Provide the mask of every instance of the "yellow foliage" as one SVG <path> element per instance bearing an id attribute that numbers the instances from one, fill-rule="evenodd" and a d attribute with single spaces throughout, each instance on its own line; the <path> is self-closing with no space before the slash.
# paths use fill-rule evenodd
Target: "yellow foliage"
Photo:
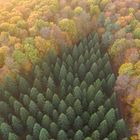
<path id="1" fill-rule="evenodd" d="M 107 5 L 110 1 L 111 0 L 102 0 L 100 4 L 103 6 Z"/>
<path id="2" fill-rule="evenodd" d="M 123 74 L 132 74 L 133 72 L 133 68 L 134 68 L 132 63 L 124 63 L 124 65 L 123 63 L 119 69 L 119 73 L 120 75 Z"/>
<path id="3" fill-rule="evenodd" d="M 130 15 L 132 12 L 132 14 L 135 13 L 135 9 L 133 8 L 129 8 L 128 10 Z"/>
<path id="4" fill-rule="evenodd" d="M 59 21 L 59 26 L 61 30 L 67 32 L 71 39 L 74 39 L 72 40 L 76 39 L 77 35 L 77 30 L 75 22 L 73 20 L 65 18 L 66 19 L 61 19 L 63 20 Z"/>
<path id="5" fill-rule="evenodd" d="M 98 5 L 90 5 L 90 14 L 93 15 L 94 15 L 98 16 L 100 13 L 100 9 Z"/>
<path id="6" fill-rule="evenodd" d="M 83 8 L 79 6 L 74 9 L 74 13 L 77 15 L 81 14 L 83 12 Z"/>
<path id="7" fill-rule="evenodd" d="M 134 136 L 131 136 L 130 140 L 138 140 L 136 135 L 132 135 Z"/>
<path id="8" fill-rule="evenodd" d="M 139 61 L 134 65 L 135 73 L 136 75 L 140 75 L 140 61 Z"/>

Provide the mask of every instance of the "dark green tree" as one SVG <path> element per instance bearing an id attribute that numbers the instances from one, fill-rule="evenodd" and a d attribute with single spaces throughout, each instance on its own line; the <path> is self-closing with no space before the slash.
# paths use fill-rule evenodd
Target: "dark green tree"
<path id="1" fill-rule="evenodd" d="M 33 101 L 31 100 L 29 105 L 29 109 L 30 113 L 34 116 L 36 116 L 38 111 L 39 111 L 37 104 Z"/>
<path id="2" fill-rule="evenodd" d="M 10 132 L 8 136 L 8 140 L 19 140 L 19 137 L 15 134 Z"/>
<path id="3" fill-rule="evenodd" d="M 62 113 L 61 113 L 58 119 L 58 124 L 60 128 L 64 130 L 68 130 L 70 124 L 68 119 L 66 115 Z"/>
<path id="4" fill-rule="evenodd" d="M 51 115 L 53 111 L 53 106 L 51 102 L 50 101 L 46 101 L 43 108 L 43 112 L 47 114 L 47 115 Z"/>
<path id="5" fill-rule="evenodd" d="M 108 135 L 109 140 L 117 140 L 118 138 L 117 139 L 117 134 L 115 130 L 113 130 L 109 135 L 109 137 Z"/>
<path id="6" fill-rule="evenodd" d="M 89 120 L 88 124 L 91 129 L 91 130 L 95 130 L 98 126 L 100 122 L 98 115 L 95 113 L 93 114 L 92 114 Z"/>
<path id="7" fill-rule="evenodd" d="M 86 79 L 84 79 L 87 84 L 91 84 L 94 80 L 93 74 L 91 72 L 87 72 L 85 78 Z"/>
<path id="8" fill-rule="evenodd" d="M 51 137 L 52 135 L 55 139 L 58 133 L 58 127 L 56 123 L 52 122 L 50 125 L 50 131 Z"/>
<path id="9" fill-rule="evenodd" d="M 74 121 L 73 128 L 74 126 L 74 130 L 79 130 L 83 128 L 83 121 L 80 116 L 77 116 Z"/>
<path id="10" fill-rule="evenodd" d="M 84 140 L 84 136 L 82 131 L 80 130 L 76 131 L 76 132 L 74 136 L 74 140 Z"/>
<path id="11" fill-rule="evenodd" d="M 18 89 L 17 82 L 10 76 L 5 76 L 4 82 L 6 86 L 6 90 L 13 94 L 13 95 L 17 95 L 18 91 Z"/>
<path id="12" fill-rule="evenodd" d="M 29 89 L 30 87 L 28 81 L 27 83 L 27 79 L 26 81 L 23 77 L 20 77 L 19 80 L 19 91 L 24 94 L 28 94 L 29 93 Z"/>
<path id="13" fill-rule="evenodd" d="M 22 135 L 24 131 L 23 126 L 21 122 L 17 117 L 13 115 L 12 118 L 12 126 L 14 130 L 16 133 L 21 135 L 21 133 Z"/>
<path id="14" fill-rule="evenodd" d="M 69 54 L 66 60 L 67 65 L 69 66 L 73 66 L 74 61 L 72 56 Z"/>
<path id="15" fill-rule="evenodd" d="M 2 101 L 0 101 L 0 113 L 1 115 L 6 117 L 9 113 L 10 112 L 10 108 L 8 104 L 6 102 Z"/>
<path id="16" fill-rule="evenodd" d="M 103 104 L 104 102 L 104 95 L 100 89 L 96 94 L 94 99 L 96 106 L 99 106 Z"/>
<path id="17" fill-rule="evenodd" d="M 59 113 L 65 113 L 67 108 L 67 106 L 64 101 L 65 100 L 61 100 L 59 105 L 58 108 Z"/>
<path id="18" fill-rule="evenodd" d="M 42 126 L 48 130 L 50 126 L 51 120 L 52 119 L 48 118 L 50 117 L 45 114 L 42 119 L 42 123 L 41 121 Z"/>
<path id="19" fill-rule="evenodd" d="M 33 127 L 33 136 L 35 139 L 39 139 L 39 137 L 40 131 L 42 127 L 39 125 L 41 124 L 35 123 Z"/>
<path id="20" fill-rule="evenodd" d="M 52 103 L 55 108 L 58 108 L 60 101 L 60 100 L 57 94 L 54 94 L 53 96 Z"/>
<path id="21" fill-rule="evenodd" d="M 49 140 L 49 134 L 47 130 L 43 128 L 40 130 L 39 139 L 40 140 Z"/>
<path id="22" fill-rule="evenodd" d="M 42 108 L 45 102 L 45 98 L 43 94 L 41 93 L 40 92 L 37 96 L 37 105 L 41 108 Z"/>
<path id="23" fill-rule="evenodd" d="M 30 92 L 30 98 L 34 101 L 38 100 L 37 99 L 37 95 L 39 94 L 39 91 L 34 87 L 33 87 Z"/>
<path id="24" fill-rule="evenodd" d="M 98 130 L 95 130 L 92 134 L 92 136 L 91 136 L 93 140 L 102 140 L 100 138 L 100 134 Z"/>
<path id="25" fill-rule="evenodd" d="M 58 133 L 57 138 L 57 140 L 68 140 L 67 136 L 64 130 L 60 130 Z"/>
<path id="26" fill-rule="evenodd" d="M 72 55 L 75 61 L 78 60 L 79 54 L 78 47 L 76 46 L 73 47 Z"/>
<path id="27" fill-rule="evenodd" d="M 108 125 L 106 120 L 103 120 L 100 124 L 98 128 L 100 133 L 100 135 L 103 139 L 106 135 L 107 136 L 109 130 Z"/>
<path id="28" fill-rule="evenodd" d="M 73 124 L 75 117 L 76 117 L 75 112 L 71 106 L 67 108 L 66 113 L 67 117 L 71 124 Z"/>
<path id="29" fill-rule="evenodd" d="M 11 128 L 7 123 L 3 122 L 2 124 L 1 122 L 0 128 L 0 132 L 2 136 L 3 139 L 8 139 L 8 135 L 11 131 L 12 134 L 12 129 Z"/>
<path id="30" fill-rule="evenodd" d="M 52 89 L 51 91 L 48 87 L 45 93 L 45 98 L 49 100 L 50 102 L 52 100 L 54 93 L 52 91 Z"/>
<path id="31" fill-rule="evenodd" d="M 54 79 L 53 81 L 52 77 L 49 76 L 47 84 L 47 87 L 54 92 L 56 87 L 55 86 Z"/>
<path id="32" fill-rule="evenodd" d="M 65 103 L 69 106 L 73 106 L 75 99 L 75 97 L 70 93 L 66 96 L 65 101 Z"/>
<path id="33" fill-rule="evenodd" d="M 74 109 L 77 115 L 81 115 L 83 110 L 82 107 L 81 103 L 79 99 L 77 99 L 74 104 Z"/>
<path id="34" fill-rule="evenodd" d="M 59 77 L 60 81 L 61 80 L 66 78 L 67 72 L 65 65 L 63 64 L 61 67 Z"/>
<path id="35" fill-rule="evenodd" d="M 106 119 L 109 126 L 111 128 L 116 121 L 116 116 L 114 108 L 111 108 L 107 113 L 105 116 L 105 120 Z"/>
<path id="36" fill-rule="evenodd" d="M 29 116 L 26 122 L 27 129 L 31 134 L 33 129 L 35 122 L 36 124 L 36 120 L 31 116 Z"/>
<path id="37" fill-rule="evenodd" d="M 115 125 L 115 127 L 116 131 L 120 138 L 121 138 L 125 135 L 127 130 L 126 125 L 123 119 L 121 119 L 117 121 Z"/>
<path id="38" fill-rule="evenodd" d="M 84 63 L 80 64 L 80 66 L 78 70 L 79 77 L 82 79 L 83 79 L 86 73 L 86 68 L 84 64 L 82 64 Z"/>

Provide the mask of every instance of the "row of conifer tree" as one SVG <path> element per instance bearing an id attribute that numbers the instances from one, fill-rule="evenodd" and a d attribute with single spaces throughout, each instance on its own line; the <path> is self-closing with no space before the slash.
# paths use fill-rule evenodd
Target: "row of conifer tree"
<path id="1" fill-rule="evenodd" d="M 96 33 L 92 33 L 86 38 L 82 40 L 79 44 L 72 47 L 67 47 L 65 46 L 61 47 L 58 54 L 52 49 L 45 58 L 41 62 L 34 66 L 32 72 L 29 74 L 19 74 L 14 78 L 10 76 L 6 76 L 4 83 L 0 87 L 0 139 L 5 140 L 52 140 L 120 140 L 126 137 L 126 126 L 124 120 L 119 115 L 116 102 L 116 95 L 113 91 L 113 86 L 115 81 L 115 77 L 112 71 L 108 56 L 108 55 L 101 52 L 98 35 Z"/>

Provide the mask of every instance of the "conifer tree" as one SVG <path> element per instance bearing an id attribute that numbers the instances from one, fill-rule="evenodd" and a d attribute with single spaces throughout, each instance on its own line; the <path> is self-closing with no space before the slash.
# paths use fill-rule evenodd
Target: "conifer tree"
<path id="1" fill-rule="evenodd" d="M 0 132 L 2 136 L 3 139 L 8 139 L 8 134 L 13 131 L 12 130 L 11 128 L 7 123 L 3 122 L 2 124 L 1 122 L 0 128 Z"/>
<path id="2" fill-rule="evenodd" d="M 18 134 L 22 134 L 24 129 L 23 130 L 23 126 L 21 122 L 17 117 L 13 115 L 12 118 L 12 126 L 16 133 Z"/>
<path id="3" fill-rule="evenodd" d="M 58 130 L 59 130 L 57 125 L 55 124 L 57 123 L 52 122 L 50 125 L 50 131 L 51 137 L 52 135 L 55 139 L 57 135 L 58 134 Z"/>
<path id="4" fill-rule="evenodd" d="M 67 106 L 64 101 L 65 100 L 61 100 L 58 108 L 59 113 L 65 113 L 67 108 Z"/>
<path id="5" fill-rule="evenodd" d="M 69 121 L 66 115 L 62 113 L 61 113 L 58 119 L 58 123 L 59 127 L 63 130 L 68 130 L 70 123 L 69 125 Z"/>
<path id="6" fill-rule="evenodd" d="M 9 133 L 8 138 L 8 140 L 19 140 L 18 136 L 17 135 L 13 133 Z"/>
<path id="7" fill-rule="evenodd" d="M 92 134 L 92 136 L 91 136 L 93 140 L 95 139 L 96 140 L 100 140 L 100 134 L 98 130 L 95 130 Z"/>
<path id="8" fill-rule="evenodd" d="M 74 109 L 77 115 L 81 115 L 82 113 L 82 107 L 81 103 L 79 99 L 77 99 L 74 104 Z"/>
<path id="9" fill-rule="evenodd" d="M 66 113 L 67 117 L 71 124 L 73 124 L 75 117 L 76 117 L 75 112 L 71 106 L 67 108 Z"/>
<path id="10" fill-rule="evenodd" d="M 36 120 L 31 116 L 30 115 L 27 119 L 26 123 L 27 129 L 30 133 L 32 132 L 34 124 L 35 124 Z"/>
<path id="11" fill-rule="evenodd" d="M 58 133 L 57 138 L 57 140 L 68 140 L 67 136 L 64 130 L 60 130 Z"/>
<path id="12" fill-rule="evenodd" d="M 92 114 L 89 120 L 88 124 L 91 129 L 94 130 L 97 128 L 100 122 L 100 121 L 97 114 L 95 113 L 93 114 Z"/>
<path id="13" fill-rule="evenodd" d="M 52 119 L 48 118 L 50 117 L 45 114 L 42 119 L 42 123 L 41 121 L 42 126 L 48 130 L 50 126 L 51 120 Z"/>
<path id="14" fill-rule="evenodd" d="M 74 136 L 74 140 L 84 140 L 84 136 L 82 131 L 80 130 L 76 131 L 76 132 Z"/>
<path id="15" fill-rule="evenodd" d="M 30 87 L 28 82 L 22 77 L 20 77 L 19 80 L 19 91 L 24 94 L 28 94 L 28 91 Z"/>
<path id="16" fill-rule="evenodd" d="M 47 130 L 43 128 L 40 130 L 39 139 L 40 140 L 49 140 L 49 134 Z"/>
<path id="17" fill-rule="evenodd" d="M 77 116 L 74 121 L 73 127 L 74 125 L 74 130 L 78 130 L 82 129 L 83 125 L 83 121 L 80 116 Z"/>
<path id="18" fill-rule="evenodd" d="M 39 125 L 41 124 L 35 123 L 33 127 L 33 136 L 35 139 L 39 139 L 39 137 L 40 131 L 42 127 Z"/>
<path id="19" fill-rule="evenodd" d="M 100 126 L 98 127 L 100 134 L 100 135 L 102 138 L 106 136 L 109 130 L 108 125 L 106 120 L 103 120 L 100 124 Z"/>

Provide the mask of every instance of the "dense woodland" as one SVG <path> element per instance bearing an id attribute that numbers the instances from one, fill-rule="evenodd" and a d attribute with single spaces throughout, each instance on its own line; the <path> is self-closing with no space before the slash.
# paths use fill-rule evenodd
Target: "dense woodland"
<path id="1" fill-rule="evenodd" d="M 110 111 L 106 108 L 105 104 L 111 97 L 109 96 L 105 97 L 104 102 L 101 100 L 102 108 L 105 111 L 98 127 L 92 128 L 83 120 L 82 116 L 78 115 L 79 120 L 86 125 L 80 126 L 80 132 L 75 129 L 72 130 L 70 135 L 65 129 L 61 132 L 61 127 L 59 123 L 55 122 L 59 133 L 64 136 L 64 139 L 79 139 L 73 134 L 82 136 L 82 138 L 93 139 L 92 134 L 88 134 L 85 132 L 88 128 L 90 132 L 97 129 L 96 134 L 100 140 L 105 139 L 113 140 L 121 138 L 121 134 L 117 131 L 117 123 L 119 117 L 122 116 L 126 121 L 132 136 L 131 137 L 132 140 L 140 140 L 140 111 L 139 107 L 140 101 L 140 22 L 140 0 L 31 0 L 0 0 L 0 79 L 2 84 L 0 96 L 1 96 L 1 106 L 5 106 L 6 109 L 1 108 L 1 126 L 6 125 L 4 130 L 0 130 L 1 138 L 6 139 L 19 139 L 22 131 L 25 131 L 23 138 L 24 140 L 27 134 L 27 139 L 34 139 L 33 132 L 27 128 L 25 121 L 23 121 L 19 114 L 19 110 L 23 106 L 30 115 L 41 129 L 37 130 L 40 134 L 45 133 L 45 138 L 60 139 L 57 132 L 56 137 L 52 138 L 51 130 L 42 126 L 42 118 L 41 116 L 39 121 L 37 117 L 34 113 L 39 110 L 42 117 L 46 112 L 43 112 L 43 105 L 47 102 L 51 103 L 50 108 L 51 109 L 53 101 L 46 99 L 57 91 L 60 102 L 62 102 L 65 109 L 69 107 L 64 98 L 66 95 L 60 96 L 59 94 L 68 92 L 67 95 L 74 93 L 75 86 L 70 83 L 71 80 L 77 79 L 76 82 L 81 83 L 84 81 L 84 89 L 79 89 L 83 94 L 87 94 L 87 88 L 91 86 L 90 76 L 93 77 L 92 86 L 97 79 L 99 85 L 103 82 L 104 83 L 103 79 L 114 78 L 111 75 L 109 59 L 112 65 L 112 68 L 117 78 L 114 89 L 118 98 L 113 103 L 117 103 L 118 106 L 112 107 L 112 103 L 107 103 L 110 104 L 111 113 L 115 111 L 113 123 L 110 128 L 105 114 Z M 49 91 L 48 95 L 44 95 L 44 91 L 48 90 L 48 80 L 50 76 L 53 81 L 53 91 Z M 48 57 L 46 61 L 47 56 L 53 57 L 52 49 L 58 59 L 49 64 L 45 64 L 44 68 L 41 67 L 42 64 L 51 62 Z M 98 90 L 105 96 L 109 87 L 105 86 L 96 90 L 99 95 L 102 94 Z M 17 120 L 22 128 L 21 132 L 18 133 L 14 127 L 16 126 L 12 121 Z M 20 91 L 20 82 L 24 85 L 25 81 L 25 90 L 28 86 L 30 91 Z M 100 130 L 101 121 L 110 129 Z M 92 113 L 87 112 L 90 117 L 94 114 L 98 115 L 97 107 Z M 65 69 L 62 72 L 67 75 L 69 80 L 67 82 L 67 77 L 60 76 L 61 74 L 61 68 Z M 36 88 L 34 97 L 30 96 L 32 88 Z M 16 106 L 17 112 L 12 108 L 14 101 L 18 102 Z M 81 106 L 85 108 L 81 111 L 89 111 L 87 105 L 83 104 Z M 7 74 L 10 79 L 10 84 L 6 84 Z M 114 137 L 111 139 L 109 135 L 111 129 Z M 29 106 L 31 100 L 34 107 L 31 109 Z M 23 83 L 19 80 L 19 76 L 24 78 Z M 99 73 L 93 76 L 91 72 L 96 73 L 96 68 Z M 59 115 L 62 113 L 59 109 L 55 109 Z M 102 61 L 102 54 L 107 53 L 104 58 Z M 62 54 L 62 47 L 67 48 Z M 98 46 L 98 52 L 96 55 L 96 49 L 93 48 Z M 65 84 L 71 85 L 70 87 L 64 87 Z M 39 104 L 37 97 L 42 99 Z M 117 108 L 121 114 L 117 115 Z M 78 67 L 74 72 L 73 67 Z M 28 103 L 24 104 L 23 98 Z M 79 43 L 81 47 L 76 49 Z M 5 135 L 5 130 L 5 129 L 9 129 Z M 72 54 L 71 49 L 73 49 L 74 57 Z M 66 112 L 62 114 L 67 117 Z M 111 89 L 110 94 L 114 95 Z M 94 69 L 89 69 L 92 65 Z M 90 105 L 90 100 L 86 102 Z M 101 131 L 106 131 L 103 135 Z M 128 137 L 128 132 L 124 137 Z M 112 88 L 113 84 L 108 85 Z M 83 101 L 83 97 L 81 97 L 81 102 Z M 99 64 L 99 68 L 95 66 Z M 44 69 L 46 73 L 42 73 Z M 30 85 L 26 84 L 28 83 L 33 83 Z M 73 106 L 71 109 L 75 111 Z M 53 123 L 53 119 L 49 122 Z M 43 128 L 43 132 L 39 131 Z M 106 68 L 109 71 L 106 73 Z M 92 32 L 96 35 L 94 37 Z M 59 90 L 60 87 L 64 89 Z"/>

